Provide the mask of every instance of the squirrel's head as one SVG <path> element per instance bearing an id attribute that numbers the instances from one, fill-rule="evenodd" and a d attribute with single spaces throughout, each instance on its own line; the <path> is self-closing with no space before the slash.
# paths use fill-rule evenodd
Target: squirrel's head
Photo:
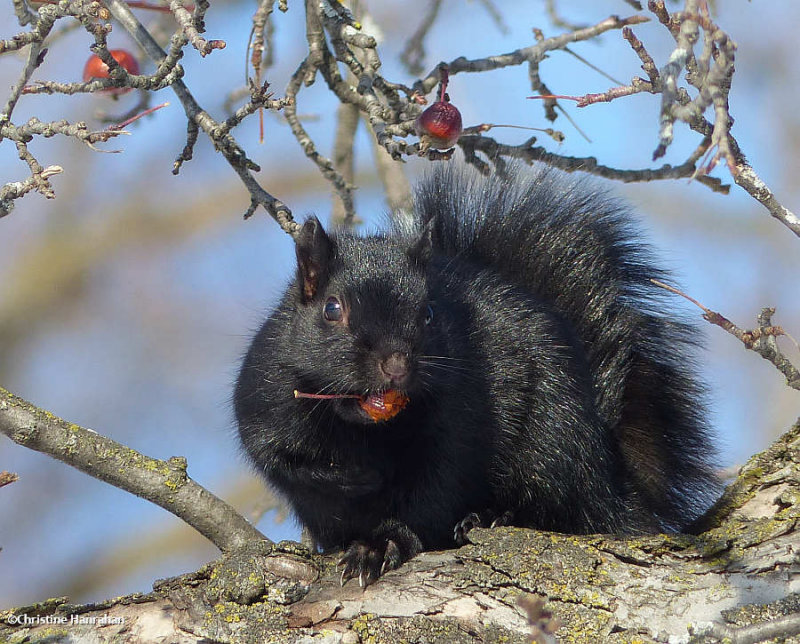
<path id="1" fill-rule="evenodd" d="M 296 238 L 297 275 L 293 292 L 297 314 L 295 329 L 298 352 L 304 352 L 305 357 L 298 366 L 299 386 L 304 393 L 349 396 L 330 400 L 329 406 L 346 419 L 367 422 L 390 419 L 402 410 L 410 400 L 411 405 L 423 389 L 419 361 L 435 347 L 434 307 L 430 297 L 427 275 L 432 250 L 429 230 L 403 237 L 379 235 L 360 237 L 348 232 L 329 235 L 313 215 L 305 223 Z"/>

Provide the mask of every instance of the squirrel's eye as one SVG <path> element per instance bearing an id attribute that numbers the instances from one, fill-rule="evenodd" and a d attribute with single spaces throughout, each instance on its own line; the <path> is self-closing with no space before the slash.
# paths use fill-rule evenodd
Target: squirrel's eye
<path id="1" fill-rule="evenodd" d="M 432 322 L 434 317 L 434 313 L 433 309 L 431 305 L 427 305 L 426 315 L 425 316 L 424 321 L 426 325 L 428 325 Z"/>
<path id="2" fill-rule="evenodd" d="M 342 306 L 338 298 L 331 296 L 326 301 L 323 310 L 323 316 L 326 321 L 333 322 L 340 322 L 343 318 L 343 313 Z"/>

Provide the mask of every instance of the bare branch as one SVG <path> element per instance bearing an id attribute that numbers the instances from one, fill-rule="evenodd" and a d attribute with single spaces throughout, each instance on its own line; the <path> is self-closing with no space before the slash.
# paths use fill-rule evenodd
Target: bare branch
<path id="1" fill-rule="evenodd" d="M 308 56 L 294 73 L 286 90 L 286 97 L 292 101 L 284 110 L 284 114 L 294 135 L 307 157 L 316 164 L 325 178 L 332 184 L 343 203 L 345 212 L 354 212 L 354 208 L 352 192 L 353 188 L 336 169 L 332 161 L 318 152 L 315 145 L 300 121 L 297 114 L 296 96 L 303 84 L 304 79 L 309 78 L 309 70 L 315 65 Z"/>
<path id="2" fill-rule="evenodd" d="M 477 59 L 458 58 L 448 63 L 451 75 L 467 72 L 473 73 L 482 72 L 513 66 L 532 61 L 539 62 L 543 59 L 547 52 L 563 48 L 572 43 L 587 40 L 613 29 L 621 29 L 626 26 L 648 22 L 648 18 L 644 16 L 633 16 L 626 18 L 612 16 L 592 26 L 544 39 L 531 46 L 503 54 Z M 426 78 L 414 85 L 414 88 L 424 95 L 429 93 L 439 82 L 438 65 Z"/>
<path id="3" fill-rule="evenodd" d="M 181 102 L 190 122 L 194 124 L 189 126 L 190 135 L 194 128 L 202 129 L 212 140 L 215 146 L 223 155 L 245 185 L 251 196 L 251 204 L 245 216 L 251 215 L 259 205 L 264 207 L 286 232 L 293 235 L 299 229 L 299 225 L 293 221 L 289 208 L 281 201 L 265 191 L 251 173 L 259 167 L 248 159 L 246 155 L 232 136 L 223 127 L 201 108 L 182 81 L 177 79 L 171 86 Z M 159 63 L 165 60 L 167 56 L 122 0 L 107 0 L 108 9 L 152 59 Z M 187 155 L 188 144 L 172 172 L 176 172 L 182 161 L 191 158 L 191 152 Z"/>
<path id="4" fill-rule="evenodd" d="M 96 44 L 90 48 L 109 68 L 109 78 L 98 78 L 85 82 L 62 83 L 50 81 L 39 81 L 22 89 L 24 94 L 49 94 L 60 93 L 68 95 L 83 93 L 101 92 L 108 89 L 127 87 L 153 92 L 168 87 L 183 76 L 183 69 L 178 63 L 183 54 L 181 49 L 186 43 L 186 39 L 173 37 L 170 52 L 160 63 L 152 75 L 131 74 L 119 64 L 109 51 L 106 42 L 106 30 L 95 30 Z"/>
<path id="5" fill-rule="evenodd" d="M 355 174 L 355 152 L 354 147 L 355 137 L 360 119 L 358 107 L 351 104 L 340 104 L 337 109 L 337 123 L 333 151 L 333 163 L 334 167 L 341 177 L 350 185 L 354 184 Z M 346 205 L 338 194 L 333 200 L 331 218 L 333 222 L 347 226 L 351 226 L 355 223 L 355 215 L 354 208 L 348 212 Z"/>
<path id="6" fill-rule="evenodd" d="M 576 100 L 579 108 L 602 102 L 607 102 L 642 92 L 662 95 L 660 142 L 652 158 L 662 157 L 671 140 L 675 120 L 685 121 L 692 130 L 704 135 L 704 154 L 715 152 L 708 163 L 696 164 L 700 157 L 691 158 L 680 167 L 694 167 L 690 177 L 715 189 L 720 185 L 718 181 L 709 181 L 708 174 L 723 158 L 735 182 L 766 207 L 773 216 L 800 237 L 800 218 L 779 202 L 775 196 L 747 162 L 730 130 L 733 120 L 729 113 L 728 96 L 734 71 L 735 43 L 711 21 L 704 4 L 694 0 L 687 0 L 685 10 L 669 15 L 662 0 L 650 0 L 649 7 L 669 30 L 678 45 L 660 72 L 644 46 L 628 27 L 623 28 L 623 35 L 642 62 L 642 67 L 650 80 L 634 77 L 629 85 L 616 87 L 601 93 L 588 93 L 582 96 L 560 96 L 544 94 L 534 64 L 531 76 L 533 88 L 543 93 L 540 97 L 554 109 L 556 99 Z M 686 89 L 678 85 L 678 78 L 684 69 L 688 70 L 686 81 L 698 90 L 697 98 L 691 99 Z M 699 41 L 699 26 L 703 29 L 704 48 L 699 57 L 695 57 L 693 46 Z M 703 116 L 710 105 L 714 110 L 713 124 Z"/>
<path id="7" fill-rule="evenodd" d="M 709 322 L 721 328 L 741 341 L 747 349 L 754 351 L 774 365 L 786 378 L 788 386 L 794 389 L 800 390 L 800 372 L 781 352 L 774 338 L 781 335 L 787 335 L 781 326 L 772 326 L 771 317 L 775 312 L 775 308 L 764 308 L 758 316 L 758 327 L 751 330 L 743 330 L 721 314 L 706 307 L 702 304 L 674 287 L 654 279 L 650 279 L 652 283 L 664 289 L 683 297 L 703 310 L 703 318 Z"/>
<path id="8" fill-rule="evenodd" d="M 57 20 L 66 17 L 74 17 L 83 23 L 85 27 L 91 31 L 92 25 L 91 21 L 107 17 L 108 13 L 98 1 L 75 0 L 57 5 L 48 5 L 41 7 L 38 13 L 32 15 L 35 19 L 35 24 L 30 31 L 20 33 L 7 40 L 0 40 L 0 54 L 12 51 L 17 51 L 33 43 L 42 43 L 50 32 Z"/>
<path id="9" fill-rule="evenodd" d="M 60 166 L 49 166 L 45 168 L 41 168 L 35 161 L 37 168 L 32 173 L 30 177 L 22 181 L 5 184 L 0 190 L 0 217 L 8 215 L 13 208 L 13 201 L 32 191 L 37 191 L 47 198 L 51 199 L 55 198 L 55 194 L 48 180 L 49 177 L 64 172 Z"/>
<path id="10" fill-rule="evenodd" d="M 166 461 L 150 458 L 93 431 L 63 420 L 0 388 L 0 431 L 18 444 L 49 455 L 92 476 L 156 504 L 182 519 L 208 539 L 224 552 L 230 552 L 250 543 L 268 540 L 231 507 L 188 477 L 186 459 L 175 456 Z"/>
<path id="11" fill-rule="evenodd" d="M 735 183 L 743 188 L 754 198 L 767 208 L 771 215 L 793 231 L 796 235 L 800 236 L 800 217 L 781 204 L 766 184 L 746 161 L 741 161 L 737 166 L 737 171 L 734 177 Z"/>
<path id="12" fill-rule="evenodd" d="M 304 87 L 313 83 L 318 71 L 341 104 L 353 106 L 365 115 L 376 140 L 395 161 L 418 153 L 432 160 L 449 156 L 403 140 L 415 133 L 412 125 L 422 109 L 423 98 L 439 82 L 439 66 L 410 88 L 382 77 L 376 41 L 343 4 L 331 0 L 305 1 L 308 54 L 289 83 L 285 99 L 272 99 L 260 78 L 262 68 L 269 63 L 271 23 L 275 0 L 262 0 L 253 18 L 252 57 L 256 81 L 250 89 L 251 100 L 226 121 L 219 123 L 199 107 L 180 80 L 183 70 L 178 63 L 188 42 L 204 55 L 225 43 L 206 39 L 202 36 L 208 0 L 200 0 L 190 10 L 178 0 L 170 0 L 169 9 L 179 23 L 166 56 L 120 0 L 110 0 L 108 7 L 91 0 L 67 0 L 43 7 L 36 16 L 14 5 L 20 24 L 34 23 L 31 30 L 0 42 L 0 53 L 34 44 L 20 83 L 10 96 L 5 113 L 9 115 L 21 93 L 75 93 L 129 87 L 150 91 L 173 84 L 190 121 L 186 145 L 174 164 L 174 173 L 190 158 L 199 131 L 204 131 L 244 181 L 251 196 L 247 217 L 262 204 L 291 235 L 297 228 L 286 205 L 264 191 L 251 174 L 259 169 L 230 134 L 231 129 L 256 111 L 289 107 L 285 116 L 302 148 L 332 184 L 350 217 L 354 214 L 351 183 L 338 172 L 335 163 L 320 154 L 315 143 L 301 125 L 293 102 Z M 532 88 L 542 96 L 547 118 L 553 121 L 561 112 L 571 120 L 541 78 L 539 66 L 550 51 L 562 49 L 577 56 L 567 45 L 593 38 L 609 30 L 620 29 L 640 60 L 648 79 L 633 78 L 630 84 L 578 97 L 580 107 L 642 92 L 661 95 L 659 144 L 654 157 L 662 156 L 671 141 L 675 121 L 683 121 L 703 136 L 702 148 L 708 160 L 693 156 L 681 165 L 642 170 L 619 170 L 601 165 L 591 158 L 575 159 L 547 153 L 531 146 L 503 146 L 484 136 L 478 141 L 467 139 L 462 146 L 472 164 L 481 165 L 475 152 L 484 152 L 496 164 L 503 153 L 529 160 L 535 158 L 568 170 L 582 170 L 625 181 L 641 181 L 688 176 L 718 191 L 728 188 L 707 175 L 723 159 L 736 182 L 767 207 L 772 215 L 800 236 L 800 219 L 779 202 L 746 161 L 730 131 L 733 122 L 727 105 L 736 47 L 731 39 L 713 23 L 703 0 L 685 0 L 683 10 L 670 14 L 661 0 L 650 0 L 649 8 L 675 39 L 676 47 L 661 71 L 629 27 L 648 20 L 640 14 L 625 18 L 612 16 L 596 24 L 547 38 L 537 29 L 533 46 L 479 59 L 457 58 L 448 64 L 452 74 L 483 72 L 527 63 Z M 94 50 L 109 67 L 110 78 L 83 83 L 28 82 L 42 55 L 43 42 L 58 18 L 74 16 L 95 39 Z M 110 11 L 159 65 L 152 76 L 131 75 L 110 56 L 105 39 L 110 26 L 103 23 Z M 420 50 L 425 34 L 441 10 L 441 3 L 432 1 L 428 13 L 406 50 Z M 698 91 L 694 99 L 679 82 L 685 69 L 685 81 Z M 494 16 L 498 10 L 489 0 L 482 2 Z M 706 120 L 704 114 L 709 108 L 714 110 L 713 121 Z M 339 63 L 344 65 L 353 78 L 345 78 Z M 548 10 L 555 16 L 555 2 L 548 3 Z M 278 9 L 287 10 L 287 2 L 278 2 Z M 640 3 L 630 0 L 629 4 L 640 9 Z"/>
<path id="13" fill-rule="evenodd" d="M 567 172 L 583 172 L 627 183 L 670 179 L 687 178 L 693 176 L 696 168 L 694 155 L 683 164 L 676 166 L 665 164 L 659 168 L 631 170 L 617 169 L 599 163 L 595 157 L 570 157 L 552 153 L 541 147 L 533 147 L 536 137 L 518 146 L 502 144 L 489 137 L 470 135 L 460 137 L 458 144 L 463 150 L 469 162 L 473 163 L 478 150 L 494 163 L 503 157 L 520 159 L 530 164 L 537 161 L 542 162 Z M 696 179 L 716 192 L 727 193 L 730 188 L 715 178 L 703 176 Z"/>
<path id="14" fill-rule="evenodd" d="M 318 167 L 323 175 L 332 185 L 342 201 L 345 213 L 351 217 L 354 216 L 353 187 L 342 175 L 331 160 L 319 153 L 311 138 L 303 127 L 297 114 L 296 96 L 303 86 L 308 86 L 314 82 L 317 71 L 321 71 L 328 81 L 332 74 L 337 79 L 328 82 L 344 84 L 336 68 L 335 61 L 327 46 L 323 25 L 320 4 L 311 0 L 306 0 L 306 36 L 309 46 L 309 53 L 294 73 L 285 92 L 286 98 L 293 102 L 284 109 L 284 114 L 294 135 L 304 152 Z M 357 72 L 363 71 L 359 62 L 351 55 L 350 62 Z"/>
<path id="15" fill-rule="evenodd" d="M 25 0 L 11 0 L 14 7 L 14 11 L 20 25 L 20 26 L 24 27 L 37 19 L 37 14 L 31 10 Z"/>
<path id="16" fill-rule="evenodd" d="M 691 57 L 693 57 L 693 48 L 698 39 L 698 26 L 693 20 L 684 20 L 678 29 L 671 29 L 678 45 L 671 55 L 668 63 L 660 71 L 662 95 L 662 105 L 660 118 L 661 124 L 659 135 L 659 145 L 653 155 L 653 161 L 664 155 L 673 138 L 673 127 L 676 116 L 672 113 L 673 104 L 678 103 L 678 78 Z M 687 10 L 696 13 L 697 0 L 687 0 L 686 6 Z M 651 2 L 651 11 L 655 3 Z"/>
<path id="17" fill-rule="evenodd" d="M 293 102 L 293 98 L 272 99 L 273 93 L 268 91 L 269 83 L 265 82 L 259 87 L 250 79 L 250 101 L 241 107 L 231 116 L 225 121 L 221 130 L 223 132 L 228 132 L 239 124 L 247 117 L 261 109 L 282 110 Z"/>
<path id="18" fill-rule="evenodd" d="M 169 5 L 171 10 L 177 21 L 181 26 L 185 35 L 194 48 L 204 57 L 216 49 L 225 49 L 226 43 L 221 40 L 206 40 L 201 35 L 204 31 L 204 25 L 203 18 L 209 6 L 208 0 L 196 0 L 194 12 L 192 15 L 184 8 L 182 0 L 171 0 Z"/>
<path id="19" fill-rule="evenodd" d="M 409 181 L 405 174 L 403 164 L 393 159 L 384 148 L 378 145 L 375 138 L 372 152 L 375 156 L 376 169 L 382 185 L 390 211 L 394 213 L 409 211 L 412 207 L 412 193 Z"/>
<path id="20" fill-rule="evenodd" d="M 106 130 L 90 131 L 86 123 L 82 122 L 71 124 L 65 120 L 44 123 L 33 117 L 23 127 L 10 124 L 0 124 L 0 137 L 18 142 L 27 143 L 35 136 L 41 136 L 48 138 L 59 135 L 75 138 L 93 149 L 96 143 L 105 142 L 114 137 L 129 133 L 122 131 L 112 131 Z"/>
<path id="21" fill-rule="evenodd" d="M 273 26 L 271 15 L 274 9 L 275 0 L 260 0 L 259 5 L 252 19 L 253 27 L 251 34 L 251 42 L 249 46 L 252 51 L 250 62 L 254 68 L 257 84 L 260 80 L 260 75 L 264 70 L 272 65 L 274 60 L 273 41 Z"/>
<path id="22" fill-rule="evenodd" d="M 184 162 L 192 160 L 194 147 L 199 137 L 199 127 L 195 121 L 189 120 L 187 123 L 187 142 L 180 154 L 177 158 L 173 165 L 172 173 L 175 175 L 179 174 L 181 168 Z M 245 219 L 253 213 L 248 211 L 250 213 L 245 215 Z M 258 205 L 256 202 L 256 209 Z"/>
<path id="23" fill-rule="evenodd" d="M 629 26 L 622 29 L 622 35 L 628 42 L 634 51 L 640 59 L 642 63 L 642 68 L 647 74 L 652 84 L 655 85 L 660 82 L 660 77 L 656 66 L 652 58 L 641 42 L 635 35 L 633 31 Z"/>
<path id="24" fill-rule="evenodd" d="M 33 73 L 42 63 L 47 52 L 42 46 L 40 41 L 31 43 L 26 64 L 17 83 L 12 87 L 11 92 L 5 106 L 0 114 L 0 122 L 9 122 L 11 119 L 11 115 L 25 87 L 29 81 Z"/>

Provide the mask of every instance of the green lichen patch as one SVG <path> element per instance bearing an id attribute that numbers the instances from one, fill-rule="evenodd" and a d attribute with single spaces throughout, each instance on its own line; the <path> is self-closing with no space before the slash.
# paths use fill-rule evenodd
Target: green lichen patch
<path id="1" fill-rule="evenodd" d="M 171 580 L 159 581 L 158 592 L 180 609 L 176 618 L 180 626 L 196 635 L 216 642 L 252 644 L 268 641 L 278 644 L 294 642 L 305 632 L 301 629 L 289 629 L 289 612 L 284 604 L 291 581 L 276 578 L 259 570 L 259 557 L 268 556 L 276 547 L 271 544 L 253 545 L 249 552 L 226 556 L 195 573 Z"/>
<path id="2" fill-rule="evenodd" d="M 351 629 L 358 635 L 359 639 L 362 644 L 372 644 L 377 641 L 377 632 L 380 625 L 378 620 L 374 614 L 370 613 L 366 613 L 358 616 L 351 621 Z"/>
<path id="3" fill-rule="evenodd" d="M 283 605 L 288 605 L 301 599 L 310 591 L 310 584 L 317 578 L 318 573 L 310 558 L 309 550 L 302 545 L 285 542 L 275 545 L 265 541 L 251 543 L 241 549 L 225 555 L 209 568 L 209 581 L 206 591 L 210 598 L 235 602 L 241 604 L 250 604 L 265 598 L 271 602 Z"/>
<path id="4" fill-rule="evenodd" d="M 0 630 L 0 644 L 52 644 L 63 641 L 69 642 L 70 633 L 67 629 L 59 628 L 49 627 L 47 628 L 36 629 L 34 633 L 29 629 L 22 629 L 12 634 L 7 639 Z"/>
<path id="5" fill-rule="evenodd" d="M 359 637 L 361 644 L 379 644 L 384 642 L 409 643 L 423 642 L 427 644 L 487 643 L 529 644 L 530 638 L 495 625 L 489 625 L 477 629 L 467 628 L 454 619 L 431 620 L 421 616 L 402 618 L 378 618 L 371 614 L 365 614 L 354 619 L 351 624 L 351 628 Z"/>
<path id="6" fill-rule="evenodd" d="M 216 642 L 236 644 L 262 644 L 265 640 L 278 644 L 296 642 L 299 632 L 288 629 L 286 609 L 267 602 L 259 602 L 249 605 L 244 605 L 233 602 L 219 602 L 204 613 L 202 623 L 199 627 L 195 624 L 193 630 L 194 634 Z M 265 639 L 267 632 L 269 639 Z"/>
<path id="7" fill-rule="evenodd" d="M 614 617 L 612 613 L 592 609 L 584 605 L 571 603 L 557 602 L 547 602 L 544 607 L 551 611 L 559 620 L 564 625 L 555 632 L 555 636 L 559 642 L 566 644 L 595 644 L 601 642 L 606 642 L 614 624 Z"/>
<path id="8" fill-rule="evenodd" d="M 770 621 L 789 615 L 800 614 L 800 593 L 794 593 L 778 601 L 767 604 L 752 604 L 740 607 L 734 610 L 721 611 L 723 619 L 730 624 L 739 627 Z"/>
<path id="9" fill-rule="evenodd" d="M 735 481 L 728 486 L 722 496 L 697 524 L 697 530 L 705 532 L 719 527 L 741 508 L 761 489 L 766 485 L 774 485 L 785 480 L 796 493 L 800 485 L 800 419 L 793 427 L 784 434 L 767 449 L 753 456 L 741 470 Z M 792 516 L 799 517 L 800 509 L 795 502 Z"/>
<path id="10" fill-rule="evenodd" d="M 610 611 L 612 598 L 607 596 L 603 589 L 611 584 L 608 574 L 597 572 L 604 560 L 596 546 L 599 542 L 597 537 L 586 537 L 549 533 L 517 528 L 498 528 L 493 530 L 473 530 L 470 535 L 473 545 L 461 549 L 458 554 L 460 559 L 482 564 L 483 568 L 468 565 L 464 574 L 479 586 L 502 586 L 512 584 L 519 589 L 564 601 L 580 603 Z"/>

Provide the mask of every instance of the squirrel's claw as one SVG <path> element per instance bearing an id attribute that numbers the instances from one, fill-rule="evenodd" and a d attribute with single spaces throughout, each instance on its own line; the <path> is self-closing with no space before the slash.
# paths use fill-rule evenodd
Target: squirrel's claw
<path id="1" fill-rule="evenodd" d="M 342 586 L 350 579 L 358 577 L 359 585 L 364 588 L 378 580 L 382 575 L 391 570 L 398 568 L 404 562 L 400 548 L 392 539 L 385 539 L 382 543 L 370 544 L 363 542 L 353 542 L 338 561 L 337 565 L 345 565 L 340 580 Z"/>

